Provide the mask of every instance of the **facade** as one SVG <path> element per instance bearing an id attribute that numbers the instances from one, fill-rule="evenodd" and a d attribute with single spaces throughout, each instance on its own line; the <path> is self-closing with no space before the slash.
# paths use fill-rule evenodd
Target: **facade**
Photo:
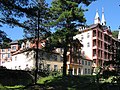
<path id="1" fill-rule="evenodd" d="M 113 60 L 117 59 L 116 58 L 116 51 L 119 46 L 116 44 L 120 42 L 119 40 L 113 37 L 112 36 L 111 30 L 110 27 L 108 27 L 107 28 L 105 19 L 104 15 L 104 11 L 102 11 L 102 19 L 100 23 L 100 20 L 99 15 L 97 10 L 96 15 L 94 20 L 94 24 L 91 25 L 86 27 L 80 27 L 79 30 L 79 34 L 78 34 L 73 38 L 77 38 L 83 42 L 81 42 L 83 45 L 82 52 L 85 56 L 91 60 L 93 60 L 93 67 L 96 67 L 103 66 L 104 61 Z"/>
<path id="2" fill-rule="evenodd" d="M 28 69 L 30 70 L 35 69 L 35 64 L 36 62 L 35 57 L 36 53 L 36 49 L 32 48 L 29 49 L 23 50 L 22 50 L 19 52 L 13 54 L 12 57 L 12 62 L 8 64 L 10 64 L 10 66 L 7 66 L 7 68 L 12 69 L 16 69 L 20 70 L 18 69 L 24 70 Z M 59 54 L 55 53 L 47 53 L 40 49 L 39 52 L 38 65 L 39 69 L 48 69 L 52 71 L 55 71 L 53 70 L 58 71 L 58 70 L 60 71 L 62 67 L 62 58 Z"/>
<path id="3" fill-rule="evenodd" d="M 6 62 L 10 62 L 12 60 L 11 55 L 11 49 L 10 48 L 6 48 L 4 49 L 0 49 L 0 65 L 4 64 Z"/>
<path id="4" fill-rule="evenodd" d="M 10 57 L 11 62 L 10 60 L 10 62 L 6 61 L 3 59 L 4 61 L 5 62 L 1 65 L 4 66 L 9 69 L 16 69 L 20 70 L 18 69 L 25 70 L 26 68 L 30 70 L 31 70 L 35 68 L 35 62 L 36 64 L 35 60 L 36 48 L 36 44 L 31 42 L 28 40 L 24 41 L 23 40 L 20 46 L 19 44 L 16 40 L 15 42 L 11 42 L 11 48 L 9 48 L 10 50 L 9 52 L 11 56 Z M 44 68 L 48 67 L 50 71 L 51 70 L 61 70 L 62 64 L 62 58 L 60 54 L 56 53 L 48 53 L 42 50 L 42 48 L 43 48 L 45 44 L 45 40 L 40 40 L 39 45 L 39 58 L 38 62 L 39 60 L 38 64 L 39 62 L 39 67 Z M 3 52 L 2 50 L 4 49 L 1 49 L 2 53 Z M 5 49 L 3 50 L 7 50 L 9 49 Z"/>
<path id="5" fill-rule="evenodd" d="M 82 45 L 80 41 L 78 39 L 74 38 L 72 39 L 74 39 L 71 43 L 70 47 L 71 47 L 67 53 L 67 74 L 74 75 L 91 75 L 92 73 L 92 67 L 93 61 L 87 58 L 82 54 L 81 53 L 81 49 Z M 57 52 L 61 54 L 62 56 L 63 52 L 63 49 L 61 48 L 57 48 L 56 51 Z"/>
<path id="6" fill-rule="evenodd" d="M 74 37 L 71 45 L 71 47 L 68 53 L 70 54 L 68 54 L 68 58 L 67 67 L 68 73 L 71 73 L 73 75 L 91 75 L 92 71 L 92 60 L 88 59 L 82 54 L 81 53 L 81 49 L 83 45 L 81 44 L 80 40 L 79 40 L 75 38 Z"/>
<path id="7" fill-rule="evenodd" d="M 1 66 L 3 66 L 9 69 L 26 70 L 31 70 L 35 68 L 35 57 L 36 53 L 35 48 L 36 50 L 36 44 L 31 42 L 29 41 L 31 40 L 25 40 L 20 44 L 19 45 L 18 41 L 12 42 L 10 43 L 11 47 L 9 49 L 10 59 L 10 61 L 8 57 L 6 61 L 4 60 L 6 59 L 2 59 L 3 64 L 2 62 Z M 74 75 L 90 75 L 92 72 L 92 60 L 91 60 L 87 58 L 83 55 L 79 56 L 81 51 L 81 46 L 82 46 L 80 42 L 78 40 L 77 45 L 77 47 L 72 47 L 72 48 L 68 53 L 67 70 L 67 74 L 71 73 L 70 72 L 70 70 L 72 70 L 71 74 Z M 39 69 L 47 69 L 51 71 L 62 71 L 63 63 L 63 57 L 62 59 L 63 49 L 61 48 L 57 48 L 54 52 L 50 53 L 45 52 L 42 48 L 45 46 L 45 40 L 40 40 L 39 45 L 39 59 L 38 61 Z M 74 54 L 76 52 L 78 53 L 76 57 L 78 57 L 79 58 L 74 58 L 74 55 L 69 56 L 71 55 L 69 54 Z M 8 52 L 8 49 L 5 49 L 7 53 L 6 52 L 6 56 Z M 0 49 L 2 53 L 1 52 L 1 56 L 3 52 L 2 49 Z M 81 58 L 82 56 L 82 60 Z"/>

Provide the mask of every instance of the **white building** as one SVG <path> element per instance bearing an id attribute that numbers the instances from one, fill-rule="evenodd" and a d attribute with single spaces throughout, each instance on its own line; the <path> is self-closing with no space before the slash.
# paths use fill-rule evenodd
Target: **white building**
<path id="1" fill-rule="evenodd" d="M 81 43 L 83 44 L 82 53 L 82 54 L 86 55 L 84 56 L 91 60 L 93 60 L 93 67 L 96 67 L 103 66 L 104 61 L 113 60 L 115 60 L 116 56 L 116 50 L 118 46 L 117 45 L 118 39 L 116 39 L 112 37 L 112 33 L 110 29 L 111 28 L 106 26 L 106 21 L 104 16 L 104 12 L 102 8 L 102 19 L 100 23 L 100 18 L 97 10 L 94 21 L 94 24 L 91 25 L 86 27 L 80 27 L 79 31 L 79 35 L 78 33 L 74 38 L 77 38 L 82 41 Z M 110 50 L 113 49 L 115 50 Z"/>

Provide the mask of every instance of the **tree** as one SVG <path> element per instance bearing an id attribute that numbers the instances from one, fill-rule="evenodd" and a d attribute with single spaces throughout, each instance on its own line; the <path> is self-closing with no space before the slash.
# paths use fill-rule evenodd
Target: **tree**
<path id="1" fill-rule="evenodd" d="M 52 6 L 50 8 L 51 14 L 52 16 L 51 21 L 52 21 L 49 25 L 53 26 L 56 30 L 56 31 L 50 39 L 50 43 L 54 46 L 63 48 L 64 49 L 63 58 L 63 75 L 66 76 L 66 70 L 67 56 L 67 52 L 69 48 L 70 44 L 73 40 L 73 36 L 78 32 L 78 27 L 85 24 L 86 20 L 84 16 L 84 12 L 87 11 L 83 9 L 82 6 L 80 6 L 81 3 L 87 5 L 88 5 L 93 1 L 95 0 L 55 0 L 52 2 Z"/>
<path id="2" fill-rule="evenodd" d="M 32 37 L 34 38 L 35 36 L 36 42 L 36 47 L 37 45 L 36 54 L 36 62 L 35 66 L 36 64 L 35 77 L 35 84 L 37 83 L 37 79 L 38 65 L 38 50 L 39 38 L 43 38 L 47 36 L 48 34 L 49 36 L 50 31 L 49 27 L 45 26 L 49 21 L 49 10 L 45 1 L 46 0 L 21 0 L 23 1 L 19 0 L 1 0 L 0 3 L 0 11 L 2 16 L 0 18 L 0 25 L 2 25 L 6 24 L 11 26 L 12 27 L 18 26 L 19 27 L 23 28 L 26 36 L 28 38 Z"/>
<path id="3" fill-rule="evenodd" d="M 39 22 L 41 31 L 40 34 L 41 35 L 46 35 L 46 33 L 49 33 L 48 28 L 43 25 L 49 21 L 48 17 L 49 19 L 48 12 L 48 8 L 46 3 L 45 0 L 22 0 L 23 1 L 19 0 L 10 0 L 4 1 L 6 0 L 1 0 L 0 3 L 0 11 L 1 15 L 0 20 L 0 24 L 2 27 L 5 23 L 6 24 L 12 27 L 16 27 L 16 26 L 20 27 L 24 29 L 25 36 L 30 37 L 36 36 L 34 35 L 36 34 L 35 31 L 37 30 L 37 26 L 38 20 Z M 38 19 L 38 14 L 39 16 L 39 20 Z M 40 11 L 39 13 L 37 12 Z M 39 3 L 37 2 L 39 1 Z"/>
<path id="4" fill-rule="evenodd" d="M 118 38 L 118 35 L 119 31 L 117 30 L 113 31 L 112 30 L 112 34 L 114 38 Z"/>
<path id="5" fill-rule="evenodd" d="M 4 31 L 0 30 L 0 48 L 6 48 L 10 47 L 10 44 L 9 44 L 12 40 L 11 39 L 7 37 L 7 35 Z"/>

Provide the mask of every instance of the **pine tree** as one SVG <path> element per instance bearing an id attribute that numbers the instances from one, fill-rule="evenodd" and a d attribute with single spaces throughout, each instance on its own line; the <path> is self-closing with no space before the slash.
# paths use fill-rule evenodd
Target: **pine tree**
<path id="1" fill-rule="evenodd" d="M 36 35 L 35 30 L 37 33 L 37 28 L 38 20 L 39 22 L 40 30 L 40 35 L 46 35 L 46 33 L 49 33 L 49 29 L 44 24 L 48 22 L 49 21 L 48 10 L 49 12 L 48 5 L 45 1 L 46 0 L 21 0 L 23 1 L 19 0 L 0 0 L 0 11 L 1 15 L 0 20 L 0 25 L 3 26 L 5 24 L 9 25 L 11 27 L 20 27 L 24 29 L 25 36 L 30 37 L 32 37 Z M 38 19 L 38 14 L 39 16 L 39 20 Z M 39 14 L 38 12 L 39 10 Z"/>
<path id="2" fill-rule="evenodd" d="M 56 47 L 60 47 L 64 49 L 63 58 L 63 76 L 66 76 L 67 56 L 67 52 L 71 43 L 73 40 L 73 36 L 76 35 L 76 34 L 78 30 L 77 28 L 80 26 L 85 24 L 86 20 L 84 16 L 84 12 L 87 11 L 83 9 L 81 5 L 81 3 L 87 5 L 88 5 L 93 1 L 95 0 L 55 0 L 52 2 L 52 6 L 50 7 L 51 15 L 52 15 L 51 22 L 52 23 L 48 24 L 54 27 L 56 31 L 50 39 L 51 42 L 50 42 L 53 46 L 55 45 Z"/>
<path id="3" fill-rule="evenodd" d="M 11 39 L 7 37 L 7 35 L 4 31 L 0 30 L 0 48 L 6 48 L 10 47 L 10 44 L 9 44 L 12 40 Z"/>

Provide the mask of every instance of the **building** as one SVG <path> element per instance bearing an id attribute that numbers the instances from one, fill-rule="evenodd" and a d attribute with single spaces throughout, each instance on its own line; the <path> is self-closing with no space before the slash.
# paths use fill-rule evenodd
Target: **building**
<path id="1" fill-rule="evenodd" d="M 81 43 L 78 39 L 74 38 L 73 37 L 73 41 L 71 43 L 71 47 L 69 51 L 68 50 L 69 55 L 68 53 L 67 69 L 69 74 L 76 75 L 91 75 L 92 73 L 92 62 L 93 64 L 92 60 L 91 60 L 87 58 L 82 54 L 81 53 L 81 49 L 83 45 Z"/>
<path id="2" fill-rule="evenodd" d="M 26 49 L 22 50 L 19 52 L 12 54 L 12 62 L 9 64 L 11 65 L 6 68 L 13 69 L 17 69 L 26 70 L 28 68 L 30 70 L 31 70 L 35 69 L 35 65 L 36 61 L 35 57 L 36 53 L 36 49 L 32 48 L 28 48 L 30 49 Z M 48 53 L 40 49 L 39 48 L 39 52 L 38 65 L 39 69 L 49 69 L 51 71 L 61 71 L 62 65 L 62 58 L 60 54 L 56 53 Z"/>
<path id="3" fill-rule="evenodd" d="M 19 41 L 12 42 L 10 43 L 11 47 L 10 49 L 9 47 L 10 60 L 12 60 L 8 62 L 8 57 L 6 61 L 5 62 L 4 57 L 2 61 L 4 61 L 4 63 L 2 63 L 2 66 L 4 66 L 9 69 L 17 69 L 26 70 L 24 69 L 29 68 L 29 70 L 31 70 L 35 68 L 35 65 L 36 61 L 35 63 L 36 59 L 35 61 L 36 49 L 36 44 L 31 42 L 29 41 L 31 40 L 23 40 L 20 46 L 18 42 Z M 60 54 L 56 53 L 48 53 L 42 50 L 42 48 L 43 48 L 45 44 L 45 40 L 40 40 L 39 45 L 39 60 L 37 61 L 43 61 L 41 62 L 43 63 L 39 62 L 39 65 L 42 64 L 42 66 L 38 66 L 42 68 L 43 68 L 44 65 L 44 69 L 45 67 L 45 63 L 47 65 L 49 66 L 47 66 L 46 67 L 49 67 L 50 70 L 56 70 L 61 69 L 62 65 L 62 58 Z M 2 53 L 0 54 L 2 55 L 6 54 L 7 56 L 8 52 L 8 49 L 1 49 Z M 3 50 L 7 50 L 7 51 L 3 51 Z"/>
<path id="4" fill-rule="evenodd" d="M 8 55 L 8 51 L 10 55 L 9 58 L 6 58 L 6 61 L 3 57 L 2 60 L 1 66 L 4 66 L 9 69 L 27 70 L 31 70 L 35 68 L 35 64 L 36 62 L 35 58 L 36 52 L 36 44 L 34 42 L 36 41 L 28 40 L 23 40 L 19 41 L 15 41 L 10 43 L 10 46 L 12 46 L 8 49 L 0 49 L 2 53 L 1 52 L 1 56 L 3 55 L 5 58 L 4 54 Z M 69 71 L 72 70 L 71 74 L 74 75 L 87 75 L 92 73 L 92 60 L 90 60 L 83 55 L 81 56 L 79 56 L 81 51 L 81 49 L 80 49 L 82 45 L 81 45 L 80 41 L 77 40 L 77 42 L 72 42 L 72 43 L 77 45 L 77 47 L 72 47 L 72 51 L 68 51 L 68 55 L 67 68 L 67 74 L 69 74 Z M 63 50 L 62 48 L 58 48 L 53 52 L 50 53 L 46 52 L 42 49 L 45 45 L 45 41 L 47 40 L 40 40 L 39 45 L 39 59 L 38 61 L 39 69 L 48 69 L 52 71 L 56 70 L 61 71 L 62 71 L 63 63 L 63 57 L 62 59 Z M 79 58 L 74 58 L 72 54 L 70 57 L 70 53 L 75 54 L 75 52 L 78 52 L 77 56 L 75 56 Z M 7 51 L 2 51 L 5 50 Z M 82 56 L 82 60 L 81 58 Z M 9 59 L 10 57 L 10 61 Z M 77 50 L 79 51 L 76 51 Z"/>
<path id="5" fill-rule="evenodd" d="M 10 62 L 12 60 L 11 55 L 11 49 L 10 48 L 6 48 L 4 49 L 0 49 L 0 65 L 1 67 L 3 63 L 4 64 L 6 62 Z"/>
<path id="6" fill-rule="evenodd" d="M 85 56 L 91 60 L 93 60 L 93 67 L 102 67 L 105 60 L 106 61 L 111 60 L 115 60 L 116 58 L 116 51 L 119 46 L 118 47 L 117 42 L 120 42 L 119 40 L 120 36 L 117 38 L 119 39 L 113 37 L 112 34 L 110 27 L 109 28 L 106 24 L 106 21 L 104 15 L 104 11 L 102 8 L 102 19 L 100 22 L 100 18 L 97 10 L 96 13 L 94 20 L 94 24 L 84 27 L 80 27 L 79 30 L 79 34 L 78 34 L 74 37 L 77 38 L 82 41 L 81 43 L 83 44 L 82 51 L 81 53 L 85 55 Z"/>

